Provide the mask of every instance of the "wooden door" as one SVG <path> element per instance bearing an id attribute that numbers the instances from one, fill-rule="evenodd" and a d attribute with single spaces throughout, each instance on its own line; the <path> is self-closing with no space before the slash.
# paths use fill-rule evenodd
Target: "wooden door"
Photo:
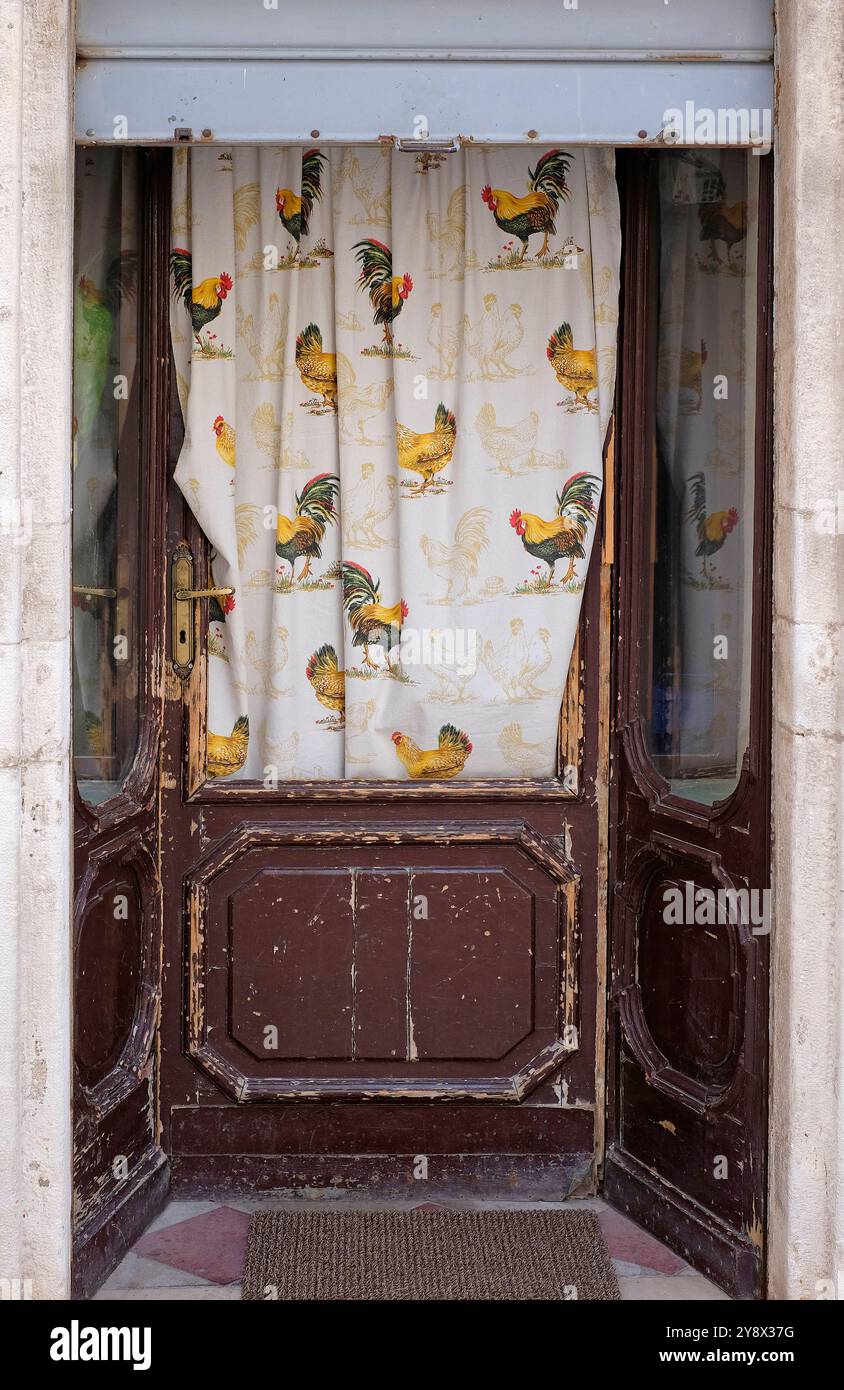
<path id="1" fill-rule="evenodd" d="M 664 299 L 666 256 L 665 164 L 677 155 L 629 155 L 623 165 L 627 205 L 623 342 L 624 405 L 620 422 L 617 717 L 612 804 L 613 918 L 607 1197 L 733 1293 L 752 1298 L 763 1291 L 766 1151 L 768 954 L 772 921 L 765 894 L 769 886 L 771 467 L 770 437 L 771 161 L 732 153 L 730 159 L 745 159 L 748 185 L 758 172 L 757 216 L 741 218 L 727 227 L 723 193 L 710 166 L 710 188 L 695 188 L 686 231 L 710 301 L 745 280 L 742 369 L 718 392 L 723 342 L 707 344 L 703 363 L 690 358 L 698 377 L 685 372 L 686 407 L 703 429 L 703 468 L 683 494 L 671 477 L 672 451 L 658 427 L 660 374 L 671 312 Z M 696 521 L 699 477 L 708 485 L 742 489 L 735 522 L 721 539 L 708 508 L 691 575 L 681 562 L 675 538 Z M 728 591 L 739 581 L 746 599 L 741 626 L 710 625 L 705 608 L 683 605 L 683 587 L 700 597 Z M 743 726 L 737 727 L 726 700 L 723 659 L 741 664 Z M 701 681 L 689 657 L 691 619 L 710 648 Z M 728 401 L 743 421 L 740 445 L 731 452 L 723 407 Z M 728 541 L 743 527 L 744 562 L 727 577 Z M 724 244 L 705 245 L 712 231 L 734 239 L 728 258 Z M 691 315 L 687 327 L 688 352 L 699 346 Z M 725 739 L 733 738 L 733 761 L 724 760 Z M 701 413 L 703 396 L 717 403 Z"/>
<path id="2" fill-rule="evenodd" d="M 196 612 L 199 655 L 189 682 L 167 678 L 162 796 L 162 868 L 165 906 L 164 1003 L 162 1026 L 162 1125 L 175 1191 L 183 1195 L 283 1187 L 354 1187 L 384 1193 L 472 1185 L 473 1190 L 559 1196 L 592 1188 L 602 1109 L 596 1086 L 596 1031 L 603 1028 L 599 981 L 598 923 L 605 895 L 601 809 L 605 771 L 599 763 L 600 613 L 602 572 L 598 547 L 587 589 L 581 633 L 566 694 L 563 758 L 576 792 L 556 783 L 466 784 L 435 789 L 392 784 L 292 784 L 270 794 L 260 785 L 220 785 L 191 777 L 203 760 L 205 613 Z M 204 545 L 178 495 L 172 490 L 170 547 L 188 539 L 197 558 Z"/>
<path id="3" fill-rule="evenodd" d="M 167 1193 L 167 1168 L 156 1125 L 156 1042 L 160 1001 L 161 902 L 159 874 L 157 800 L 161 721 L 161 610 L 164 570 L 164 481 L 160 394 L 162 346 L 149 305 L 167 295 L 167 241 L 156 211 L 155 160 L 134 151 L 81 149 L 77 155 L 76 309 L 74 395 L 74 679 L 75 855 L 74 974 L 74 1296 L 92 1293 L 155 1213 Z"/>
<path id="4" fill-rule="evenodd" d="M 161 793 L 161 856 L 165 926 L 161 1049 L 162 1141 L 170 1158 L 173 1189 L 178 1195 L 332 1186 L 406 1195 L 463 1186 L 475 1192 L 556 1196 L 593 1191 L 603 1123 L 603 1101 L 596 1073 L 604 1035 L 601 972 L 605 896 L 609 574 L 597 544 L 588 578 L 579 637 L 562 701 L 559 776 L 549 781 L 451 782 L 436 786 L 373 782 L 292 782 L 268 791 L 261 783 L 208 781 L 205 774 L 207 600 L 194 605 L 196 660 L 186 680 L 167 663 Z M 187 544 L 195 560 L 194 586 L 209 584 L 207 548 L 179 491 L 170 486 L 167 555 Z M 174 428 L 167 451 L 171 473 L 182 441 Z"/>

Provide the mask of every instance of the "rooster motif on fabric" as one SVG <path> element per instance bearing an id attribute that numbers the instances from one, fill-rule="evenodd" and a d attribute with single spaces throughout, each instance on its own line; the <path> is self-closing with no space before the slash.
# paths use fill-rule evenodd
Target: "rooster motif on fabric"
<path id="1" fill-rule="evenodd" d="M 330 717 L 319 722 L 331 729 L 339 731 L 343 728 L 345 716 L 345 673 L 339 666 L 336 650 L 331 644 L 324 644 L 310 656 L 306 669 L 306 675 L 320 704 L 331 712 Z"/>
<path id="2" fill-rule="evenodd" d="M 392 671 L 394 660 L 393 653 L 400 647 L 402 626 L 408 615 L 408 606 L 403 598 L 389 607 L 382 604 L 380 580 L 374 580 L 370 572 L 362 565 L 347 561 L 342 567 L 343 603 L 352 633 L 352 646 L 363 646 L 363 664 L 372 671 L 378 669 L 378 665 L 372 660 L 370 648 L 384 649 L 388 671 Z"/>
<path id="3" fill-rule="evenodd" d="M 601 481 L 597 476 L 581 472 L 571 476 L 557 497 L 556 516 L 550 520 L 514 509 L 510 516 L 510 524 L 520 538 L 526 551 L 548 566 L 546 588 L 553 584 L 555 566 L 562 558 L 569 562 L 560 584 L 567 585 L 575 578 L 575 561 L 586 557 L 585 542 L 590 525 L 594 523 L 597 514 L 596 501 L 600 493 Z"/>
<path id="4" fill-rule="evenodd" d="M 400 731 L 394 732 L 391 737 L 398 757 L 411 779 L 427 781 L 440 780 L 449 780 L 463 771 L 467 760 L 473 749 L 472 743 L 464 732 L 450 723 L 442 726 L 439 731 L 437 747 L 433 749 L 421 749 L 414 740 Z"/>
<path id="5" fill-rule="evenodd" d="M 714 570 L 707 562 L 724 546 L 726 539 L 739 523 L 739 515 L 734 507 L 709 513 L 707 506 L 706 481 L 703 473 L 699 472 L 689 477 L 688 486 L 691 493 L 691 502 L 685 518 L 694 526 L 699 541 L 694 553 L 701 561 L 701 575 L 707 586 L 714 581 Z"/>
<path id="6" fill-rule="evenodd" d="M 310 228 L 310 220 L 315 203 L 322 199 L 322 171 L 327 157 L 317 149 L 309 149 L 302 157 L 301 194 L 297 195 L 291 188 L 278 187 L 276 191 L 276 208 L 280 221 L 294 242 L 293 261 L 298 261 L 300 256 L 301 238 L 308 235 Z"/>
<path id="7" fill-rule="evenodd" d="M 277 519 L 275 552 L 278 557 L 290 565 L 290 579 L 301 581 L 309 577 L 311 560 L 323 557 L 321 547 L 327 527 L 336 522 L 336 502 L 339 491 L 340 479 L 336 474 L 324 473 L 311 478 L 295 498 L 296 510 L 292 519 L 280 513 Z M 295 561 L 303 556 L 305 561 L 297 577 L 295 573 Z"/>
<path id="8" fill-rule="evenodd" d="M 398 464 L 403 468 L 419 475 L 420 482 L 414 485 L 414 495 L 423 495 L 435 481 L 439 492 L 449 480 L 439 476 L 452 460 L 456 439 L 456 417 L 441 401 L 437 407 L 432 431 L 418 433 L 397 422 L 396 427 L 396 443 Z"/>
<path id="9" fill-rule="evenodd" d="M 323 351 L 323 341 L 321 332 L 317 324 L 311 323 L 297 337 L 295 347 L 295 360 L 303 385 L 322 398 L 322 402 L 305 402 L 314 414 L 326 410 L 337 411 L 337 365 L 336 354 Z"/>
<path id="10" fill-rule="evenodd" d="M 205 278 L 197 284 L 193 284 L 192 253 L 176 247 L 171 254 L 170 263 L 174 298 L 181 299 L 190 317 L 192 329 L 199 353 L 209 356 L 222 355 L 224 350 L 214 345 L 208 336 L 202 337 L 202 331 L 218 318 L 228 294 L 233 290 L 233 279 L 227 271 Z"/>
<path id="11" fill-rule="evenodd" d="M 565 151 L 555 149 L 544 153 L 533 170 L 528 169 L 528 192 L 520 196 L 502 188 L 495 188 L 485 185 L 481 194 L 483 201 L 491 212 L 498 227 L 505 233 L 521 242 L 521 251 L 517 263 L 523 262 L 528 252 L 530 237 L 539 234 L 544 237 L 536 259 L 547 256 L 549 249 L 549 237 L 557 234 L 555 220 L 560 202 L 568 200 L 571 192 L 566 177 L 573 157 Z"/>
<path id="12" fill-rule="evenodd" d="M 394 350 L 393 324 L 413 290 L 413 281 L 408 271 L 394 277 L 391 250 L 381 242 L 372 238 L 355 243 L 356 258 L 361 267 L 358 282 L 359 288 L 368 294 L 373 312 L 374 325 L 383 327 L 383 345 L 381 352 L 390 356 Z"/>

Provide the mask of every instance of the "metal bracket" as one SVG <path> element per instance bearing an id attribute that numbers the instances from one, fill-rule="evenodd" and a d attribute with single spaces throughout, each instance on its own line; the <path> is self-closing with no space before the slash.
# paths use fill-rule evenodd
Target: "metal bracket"
<path id="1" fill-rule="evenodd" d="M 413 137 L 394 137 L 394 146 L 397 151 L 412 153 L 449 153 L 458 152 L 461 147 L 461 140 L 458 135 L 449 139 L 441 140 L 432 140 Z"/>

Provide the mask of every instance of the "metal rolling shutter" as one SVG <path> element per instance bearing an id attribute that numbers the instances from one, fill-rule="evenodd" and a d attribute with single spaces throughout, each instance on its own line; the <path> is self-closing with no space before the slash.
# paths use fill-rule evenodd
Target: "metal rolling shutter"
<path id="1" fill-rule="evenodd" d="M 534 0 L 520 7 L 511 0 L 328 0 L 307 6 L 283 0 L 237 4 L 230 0 L 145 0 L 79 0 L 76 129 L 80 142 L 168 143 L 178 139 L 227 143 L 365 141 L 385 137 L 412 137 L 422 130 L 432 141 L 464 137 L 495 142 L 556 141 L 638 146 L 660 138 L 668 108 L 728 114 L 713 143 L 746 143 L 773 106 L 773 19 L 770 0 Z"/>

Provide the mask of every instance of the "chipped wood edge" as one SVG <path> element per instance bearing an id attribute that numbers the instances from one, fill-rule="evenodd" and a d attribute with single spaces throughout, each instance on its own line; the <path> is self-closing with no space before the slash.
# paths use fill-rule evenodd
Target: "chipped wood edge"
<path id="1" fill-rule="evenodd" d="M 602 563 L 600 573 L 599 679 L 598 686 L 598 742 L 595 790 L 598 827 L 596 970 L 597 974 L 595 1030 L 595 1122 L 593 1152 L 593 1171 L 596 1190 L 602 1179 L 606 1146 L 607 1034 L 608 1012 L 607 1003 L 609 940 L 609 808 L 610 744 L 612 721 L 611 657 L 612 649 L 612 571 L 610 563 Z"/>

